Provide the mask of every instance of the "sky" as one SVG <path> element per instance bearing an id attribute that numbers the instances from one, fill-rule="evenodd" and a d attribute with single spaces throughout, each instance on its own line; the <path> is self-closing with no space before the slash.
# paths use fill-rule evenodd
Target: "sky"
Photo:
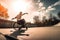
<path id="1" fill-rule="evenodd" d="M 34 17 L 35 15 L 39 15 L 40 16 L 40 13 L 41 15 L 44 15 L 44 13 L 47 13 L 45 15 L 50 13 L 54 14 L 54 15 L 58 13 L 60 11 L 60 0 L 22 0 L 22 1 L 21 0 L 0 0 L 0 2 L 2 5 L 8 9 L 8 14 L 9 14 L 11 20 L 11 18 L 15 17 L 24 8 L 24 11 L 23 12 L 28 12 L 29 13 L 29 15 L 24 15 L 25 19 L 29 19 L 27 20 L 28 21 L 30 20 L 31 21 L 32 17 Z M 25 40 L 26 39 L 26 40 L 40 40 L 40 39 L 48 39 L 48 40 L 51 39 L 54 40 L 54 39 L 60 39 L 60 26 L 59 26 L 60 24 L 58 26 L 51 26 L 51 27 L 39 27 L 39 28 L 30 28 L 25 32 L 31 36 L 19 36 L 19 38 L 23 38 Z M 10 34 L 11 32 L 10 31 L 14 29 L 0 29 L 0 32 L 5 33 L 5 34 Z M 20 1 L 22 2 L 22 5 L 21 4 L 20 5 L 18 5 L 20 3 Z M 22 7 L 26 3 L 26 6 L 25 7 Z M 42 11 L 44 12 L 43 14 Z M 16 5 L 15 5 L 16 2 Z M 28 5 L 28 8 L 27 5 Z M 40 11 L 40 12 L 37 12 Z M 21 8 L 20 7 L 21 6 Z M 20 9 L 22 9 L 20 10 Z M 24 2 L 24 3 L 23 3 Z M 40 5 L 39 4 L 40 4 Z M 48 16 L 48 15 L 47 15 Z M 27 17 L 26 17 L 27 16 Z"/>
<path id="2" fill-rule="evenodd" d="M 51 11 L 52 14 L 57 14 L 60 11 L 60 3 L 59 3 L 60 1 L 59 0 L 41 0 L 41 2 L 44 4 L 44 7 L 48 8 L 49 6 L 52 6 L 52 8 L 55 8 L 55 10 Z M 56 4 L 55 6 L 54 4 Z M 53 5 L 53 6 L 52 5 Z"/>
<path id="3" fill-rule="evenodd" d="M 56 8 L 56 10 L 53 11 L 55 15 L 57 13 L 60 11 L 60 3 L 59 3 L 60 1 L 59 0 L 48 0 L 48 1 L 47 0 L 41 0 L 44 4 L 45 7 L 51 6 L 50 5 L 56 4 L 55 6 L 52 6 Z M 57 3 L 57 4 L 56 4 Z"/>
<path id="4" fill-rule="evenodd" d="M 21 18 L 23 18 L 28 22 L 33 22 L 33 17 L 37 15 L 39 16 L 40 20 L 43 20 L 43 17 L 46 16 L 46 19 L 49 19 L 49 14 L 53 14 L 55 17 L 58 12 L 59 12 L 60 8 L 60 1 L 58 0 L 47 0 L 49 1 L 45 0 L 0 0 L 0 2 L 4 7 L 8 9 L 9 19 L 11 20 L 13 18 L 21 11 L 24 13 L 27 12 L 28 14 L 29 15 L 25 15 Z"/>

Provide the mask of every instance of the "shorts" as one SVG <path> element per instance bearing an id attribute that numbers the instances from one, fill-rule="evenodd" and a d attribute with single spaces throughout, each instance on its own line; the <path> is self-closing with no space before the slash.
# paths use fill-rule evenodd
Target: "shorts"
<path id="1" fill-rule="evenodd" d="M 24 25 L 25 24 L 25 20 L 23 19 L 19 20 L 17 20 L 17 23 L 20 25 Z"/>

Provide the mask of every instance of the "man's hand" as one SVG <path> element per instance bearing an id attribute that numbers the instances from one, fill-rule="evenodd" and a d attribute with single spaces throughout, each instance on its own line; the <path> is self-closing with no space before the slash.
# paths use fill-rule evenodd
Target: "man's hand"
<path id="1" fill-rule="evenodd" d="M 24 15 L 29 13 L 25 13 L 22 15 Z"/>
<path id="2" fill-rule="evenodd" d="M 16 19 L 14 18 L 10 19 L 12 20 Z"/>
<path id="3" fill-rule="evenodd" d="M 29 13 L 25 13 L 23 14 L 27 14 Z"/>

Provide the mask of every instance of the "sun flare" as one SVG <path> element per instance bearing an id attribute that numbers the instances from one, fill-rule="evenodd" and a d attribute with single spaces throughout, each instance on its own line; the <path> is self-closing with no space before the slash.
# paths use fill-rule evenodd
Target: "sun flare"
<path id="1" fill-rule="evenodd" d="M 14 11 L 19 12 L 21 11 L 24 12 L 27 10 L 28 5 L 25 1 L 21 0 L 17 0 L 19 1 L 16 1 L 12 3 L 12 8 L 13 6 Z"/>

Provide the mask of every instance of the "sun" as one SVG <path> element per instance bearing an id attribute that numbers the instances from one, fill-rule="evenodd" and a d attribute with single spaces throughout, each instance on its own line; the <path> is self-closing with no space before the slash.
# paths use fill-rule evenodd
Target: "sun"
<path id="1" fill-rule="evenodd" d="M 28 5 L 25 1 L 21 0 L 16 0 L 18 1 L 14 1 L 12 4 L 12 6 L 15 12 L 21 12 L 19 11 L 25 12 L 27 9 Z"/>

